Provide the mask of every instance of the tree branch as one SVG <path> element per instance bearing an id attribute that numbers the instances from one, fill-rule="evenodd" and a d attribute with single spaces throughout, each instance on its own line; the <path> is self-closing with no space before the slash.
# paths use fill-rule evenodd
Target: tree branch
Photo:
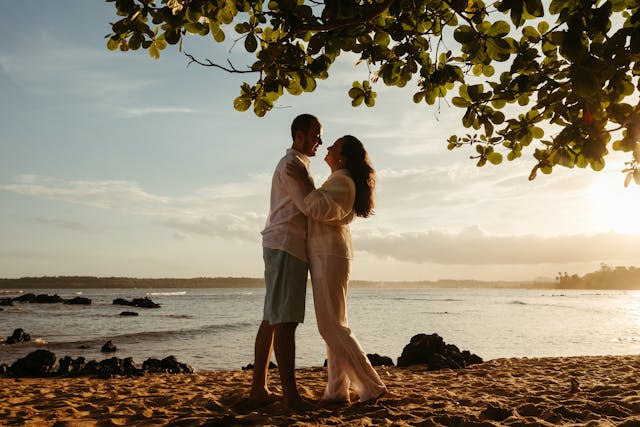
<path id="1" fill-rule="evenodd" d="M 238 73 L 242 74 L 247 73 L 255 73 L 260 72 L 257 70 L 240 70 L 235 67 L 229 60 L 227 60 L 229 67 L 222 66 L 218 64 L 214 63 L 210 59 L 205 59 L 204 61 L 196 59 L 193 55 L 185 52 L 185 56 L 187 56 L 190 60 L 187 66 L 193 63 L 198 64 L 202 66 L 213 67 L 221 69 L 229 73 Z"/>

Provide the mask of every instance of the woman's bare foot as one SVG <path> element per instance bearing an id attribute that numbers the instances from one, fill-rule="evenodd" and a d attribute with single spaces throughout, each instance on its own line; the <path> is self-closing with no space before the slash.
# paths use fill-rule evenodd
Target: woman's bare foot
<path id="1" fill-rule="evenodd" d="M 374 397 L 364 400 L 359 401 L 358 404 L 364 404 L 362 405 L 370 404 L 374 404 L 387 393 L 387 390 L 386 389 L 382 391 L 378 396 Z"/>

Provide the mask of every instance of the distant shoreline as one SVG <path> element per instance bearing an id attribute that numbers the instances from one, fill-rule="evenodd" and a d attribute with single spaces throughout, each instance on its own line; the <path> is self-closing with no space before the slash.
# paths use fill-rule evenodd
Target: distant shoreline
<path id="1" fill-rule="evenodd" d="M 146 288 L 150 289 L 183 288 L 264 288 L 263 278 L 238 277 L 162 278 L 95 277 L 91 276 L 45 276 L 41 277 L 0 278 L 0 289 L 88 289 L 111 288 Z M 640 284 L 636 286 L 603 286 L 596 288 L 590 286 L 580 287 L 566 287 L 556 281 L 497 281 L 457 280 L 450 279 L 434 281 L 373 281 L 355 280 L 351 281 L 351 287 L 370 288 L 485 288 L 510 289 L 594 289 L 617 290 L 635 290 L 640 289 Z"/>

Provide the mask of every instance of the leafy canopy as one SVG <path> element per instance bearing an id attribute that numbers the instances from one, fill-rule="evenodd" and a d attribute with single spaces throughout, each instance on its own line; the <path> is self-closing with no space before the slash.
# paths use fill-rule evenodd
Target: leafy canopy
<path id="1" fill-rule="evenodd" d="M 353 106 L 375 106 L 375 83 L 401 87 L 415 85 L 414 102 L 432 104 L 447 102 L 464 110 L 462 124 L 472 133 L 448 138 L 448 149 L 471 145 L 478 165 L 502 163 L 504 152 L 508 160 L 516 160 L 529 145 L 536 162 L 529 177 L 534 180 L 537 172 L 551 173 L 554 166 L 603 168 L 609 148 L 630 153 L 625 184 L 633 180 L 640 185 L 640 97 L 640 0 L 549 0 L 500 0 L 487 4 L 481 0 L 105 0 L 114 2 L 119 20 L 112 25 L 107 44 L 110 50 L 146 49 L 156 59 L 167 45 L 180 45 L 188 34 L 212 37 L 218 43 L 231 36 L 253 63 L 241 69 L 222 58 L 199 59 L 187 54 L 191 61 L 235 73 L 255 74 L 255 82 L 243 84 L 233 106 L 241 112 L 253 108 L 255 115 L 264 116 L 285 91 L 294 96 L 314 91 L 317 79 L 328 79 L 331 66 L 341 54 L 349 52 L 368 65 L 368 79 L 354 82 L 348 93 Z"/>

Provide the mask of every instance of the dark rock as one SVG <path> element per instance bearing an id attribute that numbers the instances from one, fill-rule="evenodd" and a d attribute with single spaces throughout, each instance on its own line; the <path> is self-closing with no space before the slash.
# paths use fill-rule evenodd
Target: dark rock
<path id="1" fill-rule="evenodd" d="M 117 347 L 114 345 L 113 344 L 111 340 L 108 340 L 101 348 L 101 352 L 113 352 L 117 351 Z"/>
<path id="2" fill-rule="evenodd" d="M 193 373 L 194 371 L 192 367 L 186 364 L 178 362 L 174 356 L 169 356 L 161 360 L 150 358 L 143 362 L 142 370 L 146 373 L 169 373 L 173 374 L 186 373 Z"/>
<path id="3" fill-rule="evenodd" d="M 241 368 L 243 370 L 253 370 L 255 365 L 253 363 L 249 363 Z M 272 369 L 277 368 L 277 365 L 271 361 L 269 363 L 268 369 Z M 326 361 L 325 362 L 326 364 Z"/>
<path id="4" fill-rule="evenodd" d="M 13 299 L 11 298 L 0 298 L 0 306 L 9 306 L 13 305 Z"/>
<path id="5" fill-rule="evenodd" d="M 129 311 L 124 311 L 120 313 L 120 316 L 138 316 L 138 313 Z"/>
<path id="6" fill-rule="evenodd" d="M 56 294 L 52 295 L 44 294 L 40 294 L 35 297 L 34 303 L 46 304 L 55 303 L 61 303 L 65 300 Z"/>
<path id="7" fill-rule="evenodd" d="M 70 356 L 66 356 L 58 360 L 58 366 L 57 375 L 62 376 L 62 375 L 66 375 L 72 372 L 72 359 Z"/>
<path id="8" fill-rule="evenodd" d="M 448 344 L 437 334 L 417 334 L 411 338 L 410 343 L 405 346 L 401 355 L 398 359 L 398 367 L 404 367 L 417 364 L 426 364 L 429 370 L 450 369 L 460 369 L 473 364 L 482 363 L 483 360 L 480 357 L 465 350 L 461 352 L 457 346 Z"/>
<path id="9" fill-rule="evenodd" d="M 49 351 L 40 349 L 30 353 L 23 358 L 19 359 L 12 364 L 9 369 L 9 375 L 13 377 L 46 377 L 51 376 L 56 360 L 55 354 Z"/>
<path id="10" fill-rule="evenodd" d="M 113 305 L 122 305 L 133 306 L 143 308 L 160 308 L 160 304 L 154 303 L 148 296 L 143 298 L 135 298 L 131 301 L 121 298 L 117 298 L 113 300 Z"/>
<path id="11" fill-rule="evenodd" d="M 123 374 L 123 360 L 116 357 L 111 357 L 113 358 L 105 359 L 97 363 L 97 375 L 102 378 L 109 378 L 113 376 Z"/>
<path id="12" fill-rule="evenodd" d="M 25 333 L 25 332 L 22 328 L 18 328 L 13 331 L 13 334 L 6 339 L 5 344 L 9 345 L 24 342 L 30 341 L 31 338 L 29 334 Z"/>
<path id="13" fill-rule="evenodd" d="M 64 358 L 59 359 L 58 363 L 57 376 L 78 376 L 84 374 L 85 362 L 85 357 L 79 357 L 75 360 L 69 356 L 65 356 Z"/>
<path id="14" fill-rule="evenodd" d="M 382 356 L 376 353 L 372 354 L 367 354 L 367 357 L 372 365 L 373 366 L 395 366 L 391 358 L 387 356 Z"/>
<path id="15" fill-rule="evenodd" d="M 91 305 L 92 301 L 91 299 L 84 297 L 83 297 L 78 296 L 68 300 L 64 300 L 64 304 L 79 305 Z"/>
<path id="16" fill-rule="evenodd" d="M 83 370 L 82 368 L 82 373 L 86 375 L 93 375 L 98 373 L 98 362 L 94 360 L 91 360 L 85 363 Z"/>
<path id="17" fill-rule="evenodd" d="M 36 295 L 32 293 L 28 293 L 17 297 L 13 298 L 13 302 L 24 302 L 31 303 L 35 302 L 36 298 Z"/>
<path id="18" fill-rule="evenodd" d="M 123 366 L 122 364 L 123 372 L 126 375 L 138 376 L 143 374 L 143 373 L 142 369 L 137 368 L 133 362 L 133 358 L 129 357 L 123 360 Z"/>
<path id="19" fill-rule="evenodd" d="M 137 368 L 131 357 L 121 359 L 114 357 L 100 361 L 91 360 L 86 362 L 84 357 L 73 358 L 66 356 L 58 360 L 57 370 L 53 370 L 56 363 L 56 355 L 46 350 L 38 350 L 13 363 L 10 367 L 4 364 L 0 364 L 0 375 L 6 375 L 17 378 L 24 377 L 37 377 L 95 375 L 101 378 L 110 378 L 117 375 L 138 376 L 148 373 L 168 373 L 172 374 L 193 373 L 193 368 L 186 364 L 178 362 L 175 357 L 170 356 L 161 360 L 155 359 L 149 359 L 143 363 L 143 369 Z"/>

